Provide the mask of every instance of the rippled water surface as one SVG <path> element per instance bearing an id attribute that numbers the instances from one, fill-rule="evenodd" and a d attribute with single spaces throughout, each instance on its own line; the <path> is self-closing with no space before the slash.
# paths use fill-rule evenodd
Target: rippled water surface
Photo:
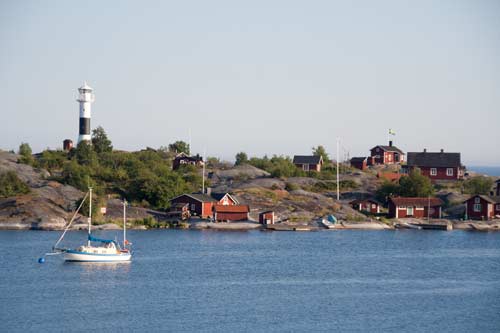
<path id="1" fill-rule="evenodd" d="M 46 264 L 38 264 L 37 259 L 51 248 L 60 233 L 30 231 L 26 232 L 0 231 L 0 331 L 196 331 L 228 332 L 239 331 L 284 331 L 485 332 L 500 332 L 500 233 L 488 233 L 424 231 L 356 231 L 292 232 L 230 232 L 158 230 L 154 231 L 131 231 L 129 235 L 135 249 L 133 262 L 125 264 L 90 264 L 64 263 L 60 256 L 47 257 Z M 85 232 L 71 232 L 66 240 L 66 245 L 79 245 L 86 236 Z M 99 236 L 112 236 L 115 232 L 102 232 Z"/>

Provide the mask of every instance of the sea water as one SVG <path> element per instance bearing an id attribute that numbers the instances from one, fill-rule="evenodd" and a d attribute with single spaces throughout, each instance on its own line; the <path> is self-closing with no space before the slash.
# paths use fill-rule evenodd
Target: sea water
<path id="1" fill-rule="evenodd" d="M 100 264 L 64 263 L 62 256 L 49 256 L 43 265 L 36 260 L 51 248 L 60 233 L 33 231 L 0 231 L 0 332 L 38 331 L 43 332 L 93 331 L 108 332 L 122 331 L 209 332 L 314 332 L 318 331 L 395 332 L 500 332 L 500 233 L 485 233 L 406 230 L 392 231 L 242 232 L 156 230 L 128 232 L 134 251 L 133 262 L 123 264 Z M 86 236 L 86 232 L 70 232 L 65 241 L 67 245 L 79 245 Z M 100 232 L 97 236 L 114 237 L 115 232 Z"/>

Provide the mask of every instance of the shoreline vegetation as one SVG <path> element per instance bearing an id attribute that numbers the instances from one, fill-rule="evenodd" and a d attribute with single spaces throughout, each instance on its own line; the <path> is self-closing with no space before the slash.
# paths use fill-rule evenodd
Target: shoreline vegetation
<path id="1" fill-rule="evenodd" d="M 103 128 L 99 127 L 93 131 L 91 144 L 83 142 L 71 150 L 47 150 L 33 155 L 29 144 L 22 142 L 17 153 L 0 151 L 0 230 L 62 230 L 90 185 L 94 188 L 93 215 L 97 229 L 108 230 L 121 228 L 122 198 L 131 203 L 127 211 L 129 229 L 142 229 L 277 230 L 313 231 L 325 228 L 319 221 L 329 215 L 334 215 L 339 222 L 333 229 L 354 229 L 383 230 L 403 228 L 409 224 L 444 223 L 457 230 L 491 231 L 499 230 L 500 220 L 484 221 L 464 221 L 465 209 L 463 202 L 473 194 L 488 194 L 497 178 L 477 175 L 472 172 L 465 180 L 432 183 L 417 170 L 395 181 L 384 178 L 384 174 L 399 173 L 399 165 L 374 166 L 364 171 L 353 168 L 345 162 L 339 163 L 340 200 L 336 200 L 337 184 L 336 180 L 337 168 L 321 145 L 312 148 L 312 155 L 321 156 L 325 162 L 320 172 L 304 171 L 296 167 L 289 156 L 249 157 L 243 152 L 238 153 L 234 165 L 211 156 L 205 159 L 205 170 L 204 188 L 210 188 L 215 192 L 232 193 L 240 203 L 251 207 L 249 221 L 224 223 L 203 220 L 195 216 L 185 220 L 169 216 L 170 200 L 178 195 L 202 191 L 203 175 L 201 167 L 186 164 L 174 169 L 172 162 L 179 152 L 191 155 L 189 144 L 180 140 L 157 149 L 149 148 L 133 152 L 115 151 Z M 392 195 L 407 197 L 439 197 L 444 203 L 442 220 L 390 219 L 386 217 L 388 198 Z M 374 198 L 384 206 L 380 214 L 370 214 L 352 208 L 351 200 Z M 278 223 L 266 226 L 257 223 L 259 213 L 268 210 L 275 211 Z M 86 217 L 79 215 L 72 230 L 86 229 Z M 89 211 L 84 206 L 82 212 Z"/>

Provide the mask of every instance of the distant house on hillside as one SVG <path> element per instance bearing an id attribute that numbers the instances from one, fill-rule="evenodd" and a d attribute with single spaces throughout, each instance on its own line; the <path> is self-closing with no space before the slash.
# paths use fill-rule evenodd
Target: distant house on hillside
<path id="1" fill-rule="evenodd" d="M 304 171 L 308 172 L 309 171 L 313 171 L 320 172 L 323 164 L 323 160 L 322 156 L 308 155 L 307 156 L 303 155 L 295 155 L 293 159 L 293 164 Z"/>
<path id="2" fill-rule="evenodd" d="M 409 152 L 408 154 L 407 165 L 403 166 L 403 173 L 409 173 L 413 168 L 418 168 L 421 170 L 422 174 L 428 177 L 432 180 L 454 180 L 463 179 L 465 168 L 461 163 L 461 157 L 460 153 L 448 153 L 443 150 L 439 152 L 428 152 L 425 148 L 423 152 Z"/>
<path id="3" fill-rule="evenodd" d="M 199 155 L 193 156 L 189 156 L 186 154 L 182 152 L 182 153 L 177 154 L 174 160 L 173 161 L 173 169 L 176 170 L 182 165 L 186 165 L 203 166 L 204 162 L 202 157 Z"/>
<path id="4" fill-rule="evenodd" d="M 379 164 L 383 165 L 388 164 L 396 164 L 400 163 L 404 161 L 404 155 L 403 151 L 398 148 L 394 146 L 392 141 L 389 141 L 389 146 L 380 145 L 376 146 L 370 150 L 372 159 L 370 162 L 374 164 Z M 372 164 L 367 164 L 370 165 Z"/>
<path id="5" fill-rule="evenodd" d="M 352 159 L 351 157 L 350 163 L 352 167 L 362 170 L 366 170 L 368 167 L 368 157 L 353 157 Z"/>
<path id="6" fill-rule="evenodd" d="M 441 218 L 443 202 L 441 199 L 437 198 L 415 197 L 391 197 L 388 204 L 389 212 L 388 216 L 391 218 L 403 218 L 407 217 L 420 218 L 425 218 L 428 216 L 432 218 Z"/>
<path id="7" fill-rule="evenodd" d="M 182 204 L 189 204 L 189 210 L 191 215 L 199 216 L 203 218 L 210 218 L 213 214 L 213 207 L 216 205 L 226 206 L 239 204 L 238 200 L 232 196 L 228 193 L 211 193 L 207 194 L 199 193 L 195 193 L 191 194 L 184 194 L 174 198 L 170 200 L 172 206 Z"/>
<path id="8" fill-rule="evenodd" d="M 467 217 L 471 219 L 484 220 L 495 218 L 496 216 L 500 216 L 500 196 L 474 195 L 465 201 L 464 203 L 466 207 L 466 213 Z"/>

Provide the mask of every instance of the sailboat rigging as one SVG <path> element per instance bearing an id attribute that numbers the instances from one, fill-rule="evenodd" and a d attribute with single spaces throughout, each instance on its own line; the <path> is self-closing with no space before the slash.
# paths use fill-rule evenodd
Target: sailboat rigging
<path id="1" fill-rule="evenodd" d="M 53 250 L 64 254 L 65 261 L 84 262 L 119 262 L 130 261 L 132 256 L 130 248 L 131 243 L 126 240 L 126 201 L 123 202 L 123 247 L 117 241 L 113 240 L 97 238 L 92 235 L 92 188 L 89 186 L 89 190 L 80 204 L 77 210 L 53 248 Z M 89 206 L 88 229 L 87 243 L 75 249 L 63 248 L 59 248 L 57 247 L 64 237 L 82 206 L 87 197 L 89 197 Z M 93 243 L 98 243 L 97 245 L 93 245 Z"/>

